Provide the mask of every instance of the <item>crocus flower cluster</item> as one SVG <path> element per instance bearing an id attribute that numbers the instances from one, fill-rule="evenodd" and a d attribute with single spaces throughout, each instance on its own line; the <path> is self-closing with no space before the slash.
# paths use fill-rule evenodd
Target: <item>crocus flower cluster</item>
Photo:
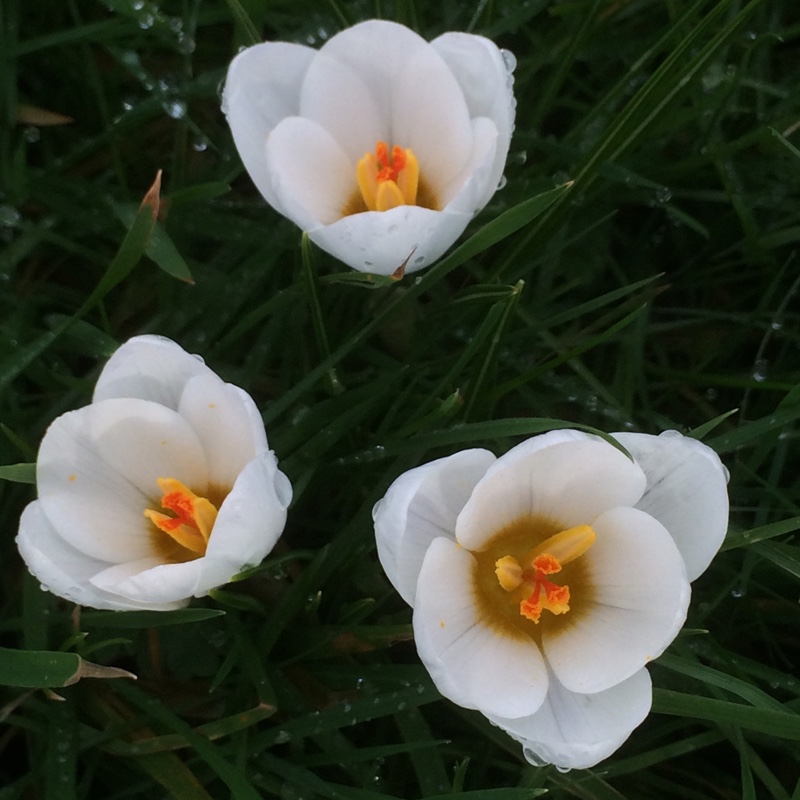
<path id="1" fill-rule="evenodd" d="M 659 437 L 631 432 L 612 435 L 632 458 L 602 438 L 564 429 L 532 438 L 498 458 L 484 449 L 466 450 L 406 472 L 395 481 L 373 512 L 379 557 L 388 578 L 413 609 L 413 627 L 418 653 L 442 694 L 465 708 L 477 709 L 523 744 L 525 755 L 534 764 L 552 763 L 563 769 L 589 767 L 613 753 L 645 717 L 651 705 L 651 684 L 645 665 L 669 646 L 684 622 L 690 595 L 689 581 L 703 573 L 725 536 L 728 515 L 727 474 L 715 453 L 700 442 L 670 431 Z"/>
<path id="2" fill-rule="evenodd" d="M 458 32 L 446 33 L 429 43 L 401 24 L 373 19 L 334 35 L 319 49 L 283 42 L 267 42 L 242 51 L 230 65 L 222 102 L 242 161 L 266 201 L 308 233 L 311 240 L 356 270 L 389 276 L 403 265 L 409 273 L 430 265 L 457 239 L 475 213 L 486 205 L 501 181 L 513 126 L 514 104 L 511 73 L 501 51 L 486 38 Z"/>
<path id="3" fill-rule="evenodd" d="M 225 583 L 248 565 L 257 565 L 272 548 L 283 530 L 292 491 L 269 448 L 261 417 L 251 397 L 240 388 L 224 382 L 197 357 L 189 354 L 169 339 L 139 335 L 118 348 L 99 376 L 91 404 L 58 417 L 46 431 L 37 458 L 38 498 L 24 510 L 16 543 L 30 571 L 53 593 L 82 605 L 111 610 L 175 609 Z"/>
<path id="4" fill-rule="evenodd" d="M 498 458 L 484 449 L 465 450 L 401 474 L 373 511 L 379 559 L 390 581 L 412 608 L 418 653 L 443 696 L 466 708 L 478 710 L 520 742 L 529 761 L 565 769 L 591 767 L 617 749 L 651 709 L 651 683 L 645 665 L 664 651 L 685 622 L 692 580 L 705 570 L 725 535 L 728 513 L 727 474 L 713 450 L 680 434 L 613 433 L 613 441 L 565 429 L 532 438 Z M 429 43 L 402 25 L 373 19 L 333 36 L 318 50 L 290 43 L 266 43 L 244 50 L 231 64 L 224 91 L 225 109 L 239 153 L 256 186 L 271 205 L 306 231 L 314 242 L 357 270 L 386 275 L 423 268 L 442 255 L 494 193 L 502 176 L 514 120 L 512 79 L 505 55 L 484 37 L 449 32 Z M 17 539 L 21 555 L 45 588 L 75 603 L 102 609 L 175 609 L 205 594 L 266 557 L 283 530 L 292 491 L 271 450 L 254 400 L 168 339 L 139 335 L 120 347 L 100 374 L 91 404 L 56 418 L 43 437 L 37 462 L 38 498 L 23 511 Z"/>

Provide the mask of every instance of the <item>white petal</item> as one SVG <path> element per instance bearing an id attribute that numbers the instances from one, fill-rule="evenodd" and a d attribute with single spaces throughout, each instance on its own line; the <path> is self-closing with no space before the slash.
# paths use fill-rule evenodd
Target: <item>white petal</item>
<path id="1" fill-rule="evenodd" d="M 558 429 L 535 435 L 523 441 L 509 450 L 496 461 L 487 472 L 486 477 L 491 477 L 497 472 L 511 466 L 515 462 L 524 460 L 534 453 L 557 444 L 568 442 L 603 441 L 598 437 L 581 431 L 570 429 Z"/>
<path id="2" fill-rule="evenodd" d="M 384 85 L 382 95 L 376 95 L 368 84 L 369 76 L 359 72 L 346 62 L 349 53 L 332 52 L 339 47 L 336 40 L 354 35 L 352 27 L 326 44 L 312 62 L 302 88 L 299 115 L 319 125 L 336 143 L 348 166 L 350 176 L 354 181 L 357 162 L 368 152 L 374 152 L 377 141 L 390 139 L 391 135 L 390 118 L 387 113 L 386 98 L 391 89 Z"/>
<path id="3" fill-rule="evenodd" d="M 290 117 L 283 120 L 271 133 L 266 143 L 266 159 L 275 199 L 274 207 L 306 231 L 321 224 L 327 225 L 341 218 L 345 206 L 357 188 L 355 163 L 347 160 L 341 148 L 328 131 L 316 122 L 300 117 Z"/>
<path id="4" fill-rule="evenodd" d="M 459 84 L 472 118 L 487 117 L 493 122 L 497 133 L 497 142 L 491 166 L 485 180 L 487 193 L 478 207 L 483 207 L 496 189 L 503 173 L 514 123 L 515 105 L 513 93 L 513 80 L 506 66 L 501 53 L 494 43 L 484 37 L 458 32 L 449 32 L 435 39 L 431 44 L 447 63 Z"/>
<path id="5" fill-rule="evenodd" d="M 579 694 L 568 691 L 552 676 L 547 697 L 540 710 L 531 716 L 520 719 L 490 717 L 491 721 L 503 728 L 515 739 L 523 744 L 525 757 L 536 766 L 552 763 L 562 770 L 590 768 L 616 751 L 648 714 L 652 700 L 651 682 L 647 670 L 642 669 L 625 681 L 597 694 Z"/>
<path id="6" fill-rule="evenodd" d="M 267 450 L 267 441 L 263 424 L 251 397 L 238 387 L 224 383 L 214 374 L 193 377 L 187 384 L 180 401 L 178 412 L 190 425 L 199 439 L 206 457 L 209 482 L 225 488 L 230 488 L 243 468 L 259 454 Z"/>
<path id="7" fill-rule="evenodd" d="M 110 592 L 114 592 L 134 603 L 158 606 L 171 604 L 176 608 L 186 604 L 192 596 L 203 596 L 212 588 L 228 582 L 237 571 L 237 567 L 229 562 L 204 557 L 184 563 L 165 564 L 154 558 L 143 559 L 113 566 L 92 577 L 92 584 L 98 588 Z"/>
<path id="8" fill-rule="evenodd" d="M 640 510 L 631 508 L 617 508 L 604 513 L 592 523 L 598 539 L 581 558 L 586 559 L 595 593 L 591 607 L 575 619 L 569 627 L 543 629 L 543 646 L 546 658 L 561 683 L 571 691 L 590 693 L 602 691 L 628 678 L 664 651 L 678 633 L 685 619 L 691 593 L 683 561 L 670 535 L 661 524 Z"/>
<path id="9" fill-rule="evenodd" d="M 201 445 L 188 423 L 175 412 L 157 403 L 135 399 L 112 399 L 98 402 L 58 417 L 47 430 L 41 444 L 37 461 L 37 484 L 43 509 L 65 540 L 92 557 L 113 563 L 124 562 L 152 555 L 148 524 L 143 511 L 149 507 L 157 507 L 161 496 L 157 483 L 159 477 L 176 477 L 199 493 L 206 489 L 208 470 Z"/>
<path id="10" fill-rule="evenodd" d="M 330 225 L 308 230 L 311 241 L 357 271 L 381 275 L 392 275 L 405 261 L 407 273 L 415 272 L 434 263 L 455 241 L 465 229 L 471 218 L 470 214 L 435 211 L 417 206 L 403 205 L 384 212 L 367 212 L 349 215 Z"/>
<path id="11" fill-rule="evenodd" d="M 493 535 L 509 524 L 529 515 L 544 517 L 565 529 L 579 524 L 592 524 L 594 519 L 606 510 L 620 506 L 634 505 L 642 495 L 645 487 L 645 477 L 641 469 L 615 447 L 600 439 L 557 442 L 520 458 L 513 450 L 496 462 L 476 488 L 457 521 L 455 538 L 469 550 L 480 550 Z"/>
<path id="12" fill-rule="evenodd" d="M 483 207 L 497 189 L 498 185 L 493 176 L 492 166 L 495 158 L 498 135 L 493 122 L 487 118 L 483 117 L 472 121 L 473 147 L 469 158 L 460 172 L 456 174 L 442 192 L 439 199 L 445 210 L 451 212 L 464 212 L 473 215 Z"/>
<path id="13" fill-rule="evenodd" d="M 175 342 L 164 337 L 149 335 L 144 335 L 131 338 L 117 349 L 105 366 L 98 379 L 93 396 L 93 402 L 115 398 L 136 398 L 152 401 L 177 410 L 180 397 L 188 380 L 197 375 L 214 374 L 199 357 L 189 354 Z"/>
<path id="14" fill-rule="evenodd" d="M 277 42 L 254 45 L 241 53 L 231 62 L 226 81 L 223 99 L 223 110 L 227 117 L 237 149 L 244 165 L 257 188 L 271 205 L 276 206 L 266 162 L 265 145 L 270 132 L 283 118 L 298 115 L 301 88 L 308 68 L 316 53 L 314 49 L 295 44 Z"/>
<path id="15" fill-rule="evenodd" d="M 419 578 L 413 617 L 415 641 L 419 655 L 441 693 L 462 707 L 477 709 L 488 715 L 513 717 L 529 715 L 539 708 L 547 692 L 547 672 L 541 653 L 532 639 L 512 638 L 492 630 L 478 619 L 473 594 L 473 556 L 450 539 L 438 538 L 432 542 L 425 556 Z"/>
<path id="16" fill-rule="evenodd" d="M 275 455 L 270 451 L 261 454 L 244 468 L 221 506 L 209 540 L 206 557 L 233 563 L 237 572 L 249 565 L 257 565 L 272 549 L 284 528 L 287 514 L 286 510 L 291 500 L 292 488 L 286 476 L 278 470 Z"/>
<path id="17" fill-rule="evenodd" d="M 42 586 L 57 596 L 78 604 L 99 609 L 126 610 L 153 608 L 150 604 L 135 603 L 95 587 L 90 583 L 92 577 L 110 566 L 107 562 L 94 559 L 75 549 L 62 539 L 55 528 L 45 515 L 39 502 L 34 501 L 27 506 L 21 515 L 19 532 L 16 540 L 21 555 L 31 573 L 41 582 Z M 168 610 L 175 605 L 166 605 L 157 610 Z"/>
<path id="18" fill-rule="evenodd" d="M 448 66 L 434 48 L 426 44 L 409 53 L 400 70 L 393 75 L 390 91 L 392 122 L 392 143 L 412 149 L 420 165 L 420 175 L 425 178 L 438 196 L 465 167 L 473 150 L 473 136 L 468 109 L 461 89 Z"/>
<path id="19" fill-rule="evenodd" d="M 431 147 L 437 131 L 447 131 L 454 141 L 440 143 L 439 148 L 450 147 L 452 152 L 448 155 L 439 150 L 447 160 L 463 163 L 469 152 L 469 142 L 463 138 L 468 117 L 461 91 L 444 62 L 428 42 L 405 26 L 382 20 L 370 20 L 344 30 L 325 43 L 311 68 L 303 90 L 302 114 L 316 120 L 332 133 L 354 164 L 367 151 L 373 151 L 379 137 L 388 143 L 413 148 L 425 171 L 427 152 L 419 154 L 414 147 L 424 141 Z M 446 112 L 450 120 L 433 119 L 437 110 Z"/>
<path id="20" fill-rule="evenodd" d="M 383 499 L 376 504 L 373 514 L 378 555 L 386 575 L 405 601 L 413 606 L 418 577 L 425 554 L 431 542 L 438 537 L 454 539 L 456 519 L 473 489 L 495 458 L 489 451 L 478 449 L 469 449 L 410 470 L 398 477 L 389 488 Z"/>
<path id="21" fill-rule="evenodd" d="M 669 430 L 659 436 L 626 432 L 613 434 L 641 466 L 647 478 L 647 487 L 644 495 L 636 506 L 654 517 L 665 526 L 673 537 L 685 561 L 689 580 L 693 580 L 703 573 L 721 545 L 727 530 L 729 505 L 727 489 L 728 473 L 715 452 L 701 442 Z"/>

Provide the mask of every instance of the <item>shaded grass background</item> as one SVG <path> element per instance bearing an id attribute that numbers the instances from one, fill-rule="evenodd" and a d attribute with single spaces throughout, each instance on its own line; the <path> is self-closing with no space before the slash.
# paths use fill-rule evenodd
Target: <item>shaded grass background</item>
<path id="1" fill-rule="evenodd" d="M 88 402 L 97 371 L 119 342 L 141 331 L 169 335 L 254 396 L 264 412 L 271 442 L 296 490 L 284 539 L 256 574 L 192 605 L 226 611 L 224 616 L 118 617 L 74 610 L 39 589 L 20 563 L 13 542 L 20 511 L 33 496 L 32 486 L 2 481 L 0 645 L 20 649 L 64 649 L 138 673 L 137 684 L 89 680 L 58 690 L 64 702 L 25 689 L 0 689 L 0 799 L 15 798 L 410 798 L 460 795 L 491 800 L 534 797 L 539 789 L 556 798 L 799 798 L 798 654 L 800 341 L 797 244 L 800 239 L 800 18 L 793 0 L 750 2 L 484 0 L 470 3 L 173 0 L 45 1 L 4 0 L 0 33 L 0 463 L 31 462 L 45 427 L 57 414 Z M 465 446 L 486 446 L 499 453 L 553 419 L 605 430 L 689 431 L 727 414 L 706 436 L 731 470 L 732 529 L 723 553 L 696 583 L 687 629 L 652 669 L 655 711 L 617 754 L 594 770 L 565 774 L 526 765 L 516 744 L 480 717 L 439 699 L 410 643 L 410 612 L 385 581 L 374 555 L 370 508 L 400 471 Z M 453 28 L 485 34 L 516 54 L 517 123 L 503 187 L 464 238 L 524 201 L 573 179 L 573 187 L 519 231 L 503 216 L 496 243 L 391 286 L 364 285 L 325 253 L 302 250 L 300 232 L 265 206 L 244 174 L 219 107 L 219 90 L 229 59 L 253 37 L 319 44 L 345 25 L 374 16 L 397 19 L 430 38 Z M 84 308 L 119 251 L 134 212 L 158 169 L 163 169 L 162 246 Z M 34 106 L 74 118 L 70 124 L 46 126 Z M 195 284 L 175 279 L 189 269 Z"/>

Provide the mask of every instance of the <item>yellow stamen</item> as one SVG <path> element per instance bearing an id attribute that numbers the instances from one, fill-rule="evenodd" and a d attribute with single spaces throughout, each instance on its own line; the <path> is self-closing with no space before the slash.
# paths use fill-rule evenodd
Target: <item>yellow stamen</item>
<path id="1" fill-rule="evenodd" d="M 385 211 L 400 205 L 418 205 L 419 175 L 419 164 L 412 150 L 394 146 L 390 152 L 385 142 L 380 141 L 376 144 L 375 153 L 366 153 L 356 166 L 356 178 L 363 201 L 369 211 Z"/>
<path id="2" fill-rule="evenodd" d="M 515 556 L 505 555 L 495 561 L 495 574 L 501 587 L 507 592 L 513 592 L 519 597 L 517 590 L 521 588 L 525 595 L 519 601 L 519 614 L 538 625 L 543 610 L 547 610 L 556 615 L 564 614 L 570 610 L 570 586 L 557 584 L 545 577 L 561 572 L 564 565 L 578 558 L 590 548 L 597 538 L 592 526 L 582 525 L 562 531 L 551 536 L 534 548 L 525 559 L 533 569 L 523 569 Z"/>
<path id="3" fill-rule="evenodd" d="M 523 571 L 517 559 L 510 555 L 506 555 L 496 561 L 495 566 L 495 573 L 502 588 L 509 592 L 518 588 L 521 584 L 523 580 Z"/>
<path id="4" fill-rule="evenodd" d="M 173 516 L 151 509 L 146 509 L 143 514 L 161 531 L 165 533 L 180 546 L 189 551 L 188 558 L 194 558 L 204 555 L 218 512 L 216 506 L 206 498 L 195 494 L 181 482 L 173 478 L 159 478 L 157 482 L 163 494 L 160 506 L 168 511 L 172 512 Z"/>

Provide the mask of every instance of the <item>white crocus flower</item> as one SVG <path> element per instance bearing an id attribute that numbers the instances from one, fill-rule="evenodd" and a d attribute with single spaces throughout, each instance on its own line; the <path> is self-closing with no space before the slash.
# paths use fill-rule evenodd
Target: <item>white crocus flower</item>
<path id="1" fill-rule="evenodd" d="M 406 472 L 395 481 L 373 511 L 379 558 L 392 584 L 414 609 L 413 626 L 418 652 L 442 694 L 465 708 L 477 709 L 523 744 L 525 755 L 534 764 L 552 763 L 562 769 L 590 767 L 611 754 L 645 718 L 651 706 L 651 683 L 644 665 L 664 651 L 684 623 L 690 595 L 689 582 L 705 570 L 724 538 L 728 519 L 727 474 L 715 452 L 697 441 L 670 431 L 659 436 L 631 433 L 612 434 L 634 459 L 599 437 L 565 429 L 533 437 L 499 458 L 482 449 L 466 450 Z"/>
<path id="2" fill-rule="evenodd" d="M 474 214 L 486 205 L 501 181 L 513 126 L 514 108 L 510 63 L 489 39 L 451 31 L 429 43 L 409 29 L 393 22 L 373 20 L 358 24 L 332 37 L 318 50 L 298 44 L 271 41 L 248 48 L 232 60 L 222 102 L 239 154 L 254 183 L 271 206 L 309 233 L 311 240 L 356 270 L 389 276 L 405 263 L 408 273 L 432 264 L 458 238 Z"/>
<path id="3" fill-rule="evenodd" d="M 169 339 L 140 335 L 119 347 L 99 376 L 91 404 L 58 417 L 46 431 L 37 458 L 38 499 L 24 509 L 16 543 L 30 571 L 53 593 L 82 605 L 105 609 L 174 609 L 226 582 L 248 565 L 257 565 L 272 548 L 283 530 L 292 490 L 288 480 L 278 469 L 275 454 L 270 451 L 261 417 L 251 397 L 240 388 L 224 382 L 197 357 L 190 355 Z"/>

